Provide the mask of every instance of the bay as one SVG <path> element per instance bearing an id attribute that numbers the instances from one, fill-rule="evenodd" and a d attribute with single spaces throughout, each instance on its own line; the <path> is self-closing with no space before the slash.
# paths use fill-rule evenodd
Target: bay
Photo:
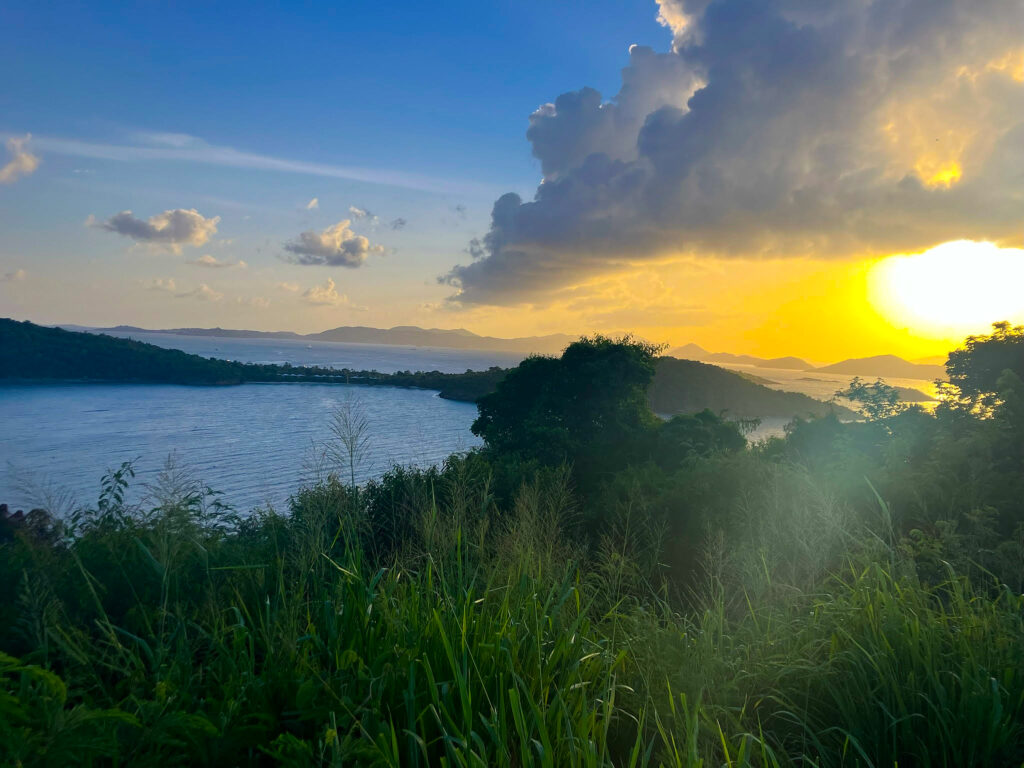
<path id="1" fill-rule="evenodd" d="M 428 466 L 480 444 L 469 428 L 476 416 L 475 404 L 442 400 L 436 392 L 388 387 L 367 387 L 324 384 L 250 384 L 223 388 L 167 385 L 75 384 L 0 385 L 0 501 L 18 508 L 96 503 L 102 474 L 131 459 L 137 471 L 131 498 L 141 500 L 169 457 L 199 480 L 222 493 L 221 499 L 240 511 L 270 504 L 280 509 L 310 474 L 329 437 L 333 411 L 351 399 L 365 412 L 370 434 L 367 454 L 356 475 L 359 482 L 378 476 L 394 465 Z M 522 356 L 514 353 L 271 339 L 240 339 L 153 333 L 110 333 L 209 357 L 249 362 L 323 366 L 387 372 L 406 370 L 458 372 L 516 365 Z"/>

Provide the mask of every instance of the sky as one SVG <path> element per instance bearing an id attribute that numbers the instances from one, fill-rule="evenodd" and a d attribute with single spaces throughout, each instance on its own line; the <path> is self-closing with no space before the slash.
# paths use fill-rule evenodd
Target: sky
<path id="1" fill-rule="evenodd" d="M 672 345 L 695 342 L 711 350 L 828 360 L 889 352 L 913 358 L 942 354 L 968 333 L 983 333 L 994 320 L 1024 321 L 1024 5 L 1018 0 L 660 0 L 656 2 L 321 3 L 297 4 L 233 3 L 60 4 L 12 0 L 0 11 L 0 315 L 49 323 L 317 331 L 341 325 L 455 327 L 496 336 L 626 331 Z"/>

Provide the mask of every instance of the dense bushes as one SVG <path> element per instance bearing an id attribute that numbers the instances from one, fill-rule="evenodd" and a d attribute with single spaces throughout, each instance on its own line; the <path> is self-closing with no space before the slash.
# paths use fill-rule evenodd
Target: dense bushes
<path id="1" fill-rule="evenodd" d="M 509 418 L 502 434 L 517 447 L 490 446 L 429 470 L 397 468 L 359 489 L 342 482 L 347 466 L 296 492 L 287 515 L 268 509 L 237 516 L 211 492 L 168 471 L 145 507 L 125 503 L 130 466 L 109 475 L 99 502 L 64 521 L 7 521 L 0 545 L 0 574 L 12 598 L 0 604 L 0 763 L 18 765 L 130 765 L 777 766 L 1018 766 L 1024 759 L 1024 620 L 1019 400 L 1011 379 L 979 409 L 969 398 L 949 400 L 935 415 L 901 408 L 852 425 L 825 419 L 793 422 L 786 437 L 743 450 L 736 427 L 709 413 L 652 423 L 629 398 L 609 440 L 584 407 L 589 385 L 581 377 L 574 409 L 559 409 L 551 394 L 541 401 L 561 422 L 556 451 L 533 451 Z M 524 395 L 527 429 L 545 428 Z"/>

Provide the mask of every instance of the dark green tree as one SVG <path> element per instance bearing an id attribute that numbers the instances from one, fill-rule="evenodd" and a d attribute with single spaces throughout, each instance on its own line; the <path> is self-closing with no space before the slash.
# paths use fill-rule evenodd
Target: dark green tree
<path id="1" fill-rule="evenodd" d="M 497 454 L 514 454 L 525 459 L 536 459 L 545 464 L 555 464 L 567 461 L 588 469 L 625 464 L 639 453 L 645 438 L 660 423 L 648 404 L 647 389 L 654 375 L 657 346 L 631 338 L 615 340 L 600 335 L 582 339 L 569 345 L 560 358 L 536 356 L 528 358 L 510 371 L 493 392 L 478 401 L 479 415 L 472 427 L 473 432 L 484 439 L 488 449 Z"/>
<path id="2" fill-rule="evenodd" d="M 854 377 L 847 388 L 836 391 L 835 396 L 845 398 L 858 406 L 859 410 L 870 420 L 875 421 L 888 418 L 897 415 L 909 406 L 905 403 L 901 402 L 898 390 L 887 384 L 880 378 L 873 383 L 865 382 L 858 377 Z"/>
<path id="3" fill-rule="evenodd" d="M 990 335 L 970 336 L 962 347 L 950 353 L 946 365 L 949 384 L 945 392 L 947 403 L 954 407 L 959 406 L 988 412 L 999 403 L 1000 379 L 1008 369 L 1020 379 L 1024 379 L 1024 326 L 1012 326 L 1007 322 L 993 323 L 993 331 Z"/>

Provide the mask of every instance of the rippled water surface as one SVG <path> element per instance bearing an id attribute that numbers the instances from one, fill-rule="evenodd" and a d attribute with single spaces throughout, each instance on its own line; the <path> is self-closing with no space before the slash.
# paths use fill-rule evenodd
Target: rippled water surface
<path id="1" fill-rule="evenodd" d="M 477 412 L 474 404 L 442 400 L 435 392 L 385 387 L 366 387 L 320 384 L 253 384 L 224 388 L 159 385 L 68 384 L 64 385 L 0 385 L 0 502 L 23 506 L 46 504 L 46 490 L 65 490 L 80 503 L 95 502 L 102 473 L 126 460 L 137 460 L 136 498 L 145 484 L 153 481 L 169 454 L 242 511 L 269 502 L 280 508 L 308 474 L 313 454 L 328 440 L 331 415 L 348 397 L 360 402 L 370 427 L 369 451 L 357 474 L 360 481 L 378 475 L 394 464 L 427 466 L 480 443 L 469 430 Z M 232 339 L 132 332 L 120 335 L 205 356 L 252 362 L 306 364 L 392 372 L 400 370 L 437 370 L 450 372 L 514 366 L 523 356 L 498 352 L 267 339 Z M 745 367 L 769 386 L 827 399 L 850 380 L 848 376 Z M 766 420 L 749 438 L 755 440 L 781 433 L 785 419 Z M 892 380 L 896 384 L 930 390 L 929 383 L 912 380 Z"/>
<path id="2" fill-rule="evenodd" d="M 0 501 L 24 506 L 45 504 L 47 491 L 67 489 L 78 502 L 95 501 L 102 473 L 126 460 L 137 460 L 137 489 L 152 481 L 171 452 L 201 480 L 224 493 L 222 498 L 240 510 L 270 502 L 280 507 L 308 474 L 314 449 L 329 439 L 331 414 L 346 398 L 353 397 L 361 404 L 370 428 L 369 452 L 358 473 L 360 480 L 379 474 L 393 464 L 430 465 L 479 443 L 469 428 L 476 415 L 476 405 L 440 399 L 436 392 L 386 387 L 365 387 L 316 384 L 252 384 L 221 388 L 165 385 L 72 384 L 0 386 L 0 419 L 5 437 L 0 443 Z"/>

